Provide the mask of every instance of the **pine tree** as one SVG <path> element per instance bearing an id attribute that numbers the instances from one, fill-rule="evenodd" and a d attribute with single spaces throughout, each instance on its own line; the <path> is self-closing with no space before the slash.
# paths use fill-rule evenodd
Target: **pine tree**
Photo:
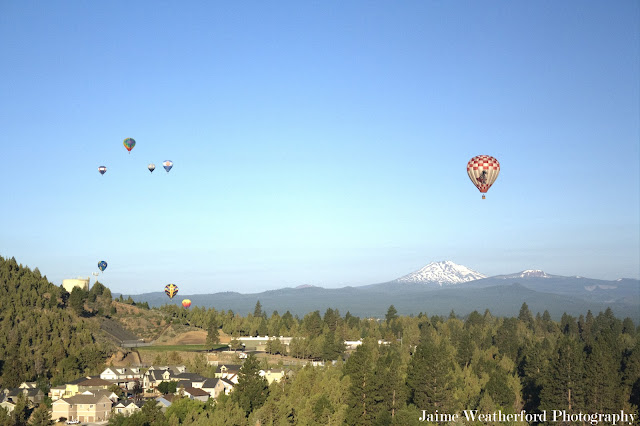
<path id="1" fill-rule="evenodd" d="M 434 413 L 436 409 L 441 412 L 450 412 L 455 409 L 456 403 L 454 396 L 455 384 L 455 363 L 452 352 L 444 340 L 439 343 L 428 333 L 423 336 L 421 343 L 417 347 L 407 371 L 407 383 L 409 390 L 409 400 L 422 410 Z"/>
<path id="2" fill-rule="evenodd" d="M 398 318 L 397 313 L 397 311 L 394 305 L 390 305 L 387 312 L 385 316 L 386 321 L 388 325 L 394 320 Z"/>
<path id="3" fill-rule="evenodd" d="M 578 335 L 579 330 L 578 325 L 576 319 L 572 316 L 564 313 L 561 318 L 561 326 L 560 324 L 561 332 L 567 335 Z"/>
<path id="4" fill-rule="evenodd" d="M 5 358 L 2 364 L 2 383 L 4 387 L 9 388 L 17 387 L 23 380 L 25 374 L 24 369 L 24 364 L 21 356 L 19 352 L 19 343 L 20 341 L 17 332 L 12 331 L 10 334 L 9 343 L 5 349 Z"/>
<path id="5" fill-rule="evenodd" d="M 377 412 L 375 417 L 381 421 L 386 417 L 389 421 L 395 417 L 399 409 L 405 405 L 406 397 L 406 388 L 402 373 L 402 361 L 398 346 L 382 347 L 381 353 L 377 361 L 373 380 L 375 389 L 374 393 L 375 407 L 372 411 Z"/>
<path id="6" fill-rule="evenodd" d="M 217 399 L 212 418 L 206 422 L 207 425 L 216 426 L 225 426 L 229 425 L 240 426 L 244 426 L 248 424 L 245 413 L 239 405 L 235 402 L 231 396 L 221 395 Z"/>
<path id="7" fill-rule="evenodd" d="M 23 426 L 27 425 L 28 413 L 29 411 L 28 406 L 28 402 L 24 394 L 20 393 L 17 399 L 16 404 L 11 414 L 11 419 L 15 426 Z"/>
<path id="8" fill-rule="evenodd" d="M 268 384 L 266 379 L 259 375 L 260 367 L 259 360 L 251 353 L 245 361 L 238 374 L 238 382 L 232 394 L 232 400 L 238 404 L 244 411 L 246 416 L 256 409 L 262 406 L 268 397 Z"/>
<path id="9" fill-rule="evenodd" d="M 624 367 L 623 372 L 623 382 L 627 390 L 628 402 L 640 408 L 640 339 L 637 339 L 635 345 L 626 356 L 623 363 Z"/>
<path id="10" fill-rule="evenodd" d="M 76 286 L 70 294 L 69 301 L 70 308 L 71 307 L 77 315 L 82 315 L 84 312 L 84 304 L 86 297 L 86 292 Z"/>
<path id="11" fill-rule="evenodd" d="M 468 365 L 471 361 L 473 354 L 474 350 L 476 346 L 473 340 L 469 331 L 465 329 L 460 334 L 456 347 L 456 360 L 461 367 Z"/>
<path id="12" fill-rule="evenodd" d="M 346 416 L 346 423 L 350 425 L 367 425 L 371 423 L 372 419 L 372 412 L 371 406 L 374 404 L 372 394 L 373 390 L 372 377 L 372 372 L 374 364 L 374 347 L 372 341 L 366 340 L 363 344 L 358 347 L 348 360 L 344 369 L 345 375 L 349 375 L 351 384 L 346 398 L 346 402 L 348 406 Z"/>
<path id="13" fill-rule="evenodd" d="M 344 344 L 342 340 L 336 337 L 335 333 L 332 331 L 330 331 L 324 335 L 322 346 L 322 357 L 325 361 L 328 360 L 336 360 L 340 358 L 344 352 Z"/>
<path id="14" fill-rule="evenodd" d="M 328 327 L 330 331 L 335 332 L 340 324 L 341 320 L 338 310 L 334 310 L 330 308 L 328 308 L 325 313 L 323 320 L 324 324 Z"/>
<path id="15" fill-rule="evenodd" d="M 253 316 L 257 318 L 262 316 L 262 306 L 259 300 L 258 300 L 254 308 Z"/>
<path id="16" fill-rule="evenodd" d="M 549 359 L 552 358 L 553 347 L 546 337 L 542 342 L 529 345 L 524 349 L 521 362 L 519 366 L 519 371 L 522 382 L 522 396 L 524 405 L 524 409 L 528 412 L 534 412 L 540 406 L 540 393 L 546 381 L 546 374 L 548 370 Z"/>
<path id="17" fill-rule="evenodd" d="M 34 411 L 30 419 L 28 424 L 31 426 L 52 426 L 56 423 L 51 419 L 51 414 L 47 408 L 46 404 L 40 404 Z"/>
<path id="18" fill-rule="evenodd" d="M 502 354 L 509 356 L 514 362 L 517 358 L 519 349 L 519 341 L 517 329 L 518 325 L 518 320 L 515 318 L 505 318 L 501 326 L 497 330 L 494 339 L 494 343 L 498 348 Z"/>
<path id="19" fill-rule="evenodd" d="M 546 380 L 540 394 L 540 409 L 545 410 L 566 410 L 571 413 L 577 413 L 585 407 L 585 368 L 583 348 L 576 338 L 571 336 L 565 336 L 558 341 L 553 359 L 550 365 Z"/>
<path id="20" fill-rule="evenodd" d="M 0 426 L 13 426 L 13 422 L 9 414 L 5 408 L 0 406 Z"/>
<path id="21" fill-rule="evenodd" d="M 504 409 L 511 410 L 516 398 L 515 394 L 508 384 L 508 380 L 507 373 L 501 368 L 499 367 L 493 370 L 485 387 L 486 392 L 490 395 L 492 400 L 499 406 Z"/>
<path id="22" fill-rule="evenodd" d="M 622 378 L 620 374 L 620 362 L 617 354 L 612 346 L 606 341 L 609 339 L 596 339 L 592 346 L 591 351 L 587 358 L 586 365 L 586 404 L 589 409 L 599 412 L 614 412 L 621 409 L 621 388 Z"/>
<path id="23" fill-rule="evenodd" d="M 627 317 L 623 320 L 622 327 L 622 333 L 624 333 L 630 335 L 631 337 L 635 337 L 636 335 L 636 328 L 634 324 L 632 319 L 628 317 Z"/>
<path id="24" fill-rule="evenodd" d="M 523 302 L 519 314 L 518 319 L 524 323 L 529 329 L 533 329 L 534 325 L 534 320 L 526 302 Z"/>
<path id="25" fill-rule="evenodd" d="M 268 327 L 267 320 L 263 318 L 261 318 L 260 321 L 260 323 L 257 331 L 259 336 L 267 336 L 268 334 Z"/>
<path id="26" fill-rule="evenodd" d="M 207 329 L 207 334 L 206 341 L 207 349 L 212 350 L 215 345 L 219 344 L 220 340 L 219 329 L 217 321 L 213 317 L 209 323 Z"/>
<path id="27" fill-rule="evenodd" d="M 307 333 L 307 337 L 313 338 L 321 335 L 323 330 L 323 321 L 320 315 L 319 311 L 315 311 L 304 316 L 303 323 L 303 327 Z"/>

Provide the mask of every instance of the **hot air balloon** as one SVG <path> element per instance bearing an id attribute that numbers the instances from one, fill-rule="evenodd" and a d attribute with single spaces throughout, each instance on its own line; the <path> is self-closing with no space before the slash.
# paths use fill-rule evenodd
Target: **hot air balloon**
<path id="1" fill-rule="evenodd" d="M 185 308 L 189 308 L 191 305 L 191 300 L 189 299 L 184 299 L 182 302 L 182 306 Z"/>
<path id="2" fill-rule="evenodd" d="M 167 173 L 170 171 L 173 166 L 173 162 L 169 160 L 167 160 L 163 162 L 163 166 Z"/>
<path id="3" fill-rule="evenodd" d="M 107 169 L 105 166 L 100 166 L 98 169 L 101 175 L 104 175 L 106 173 Z"/>
<path id="4" fill-rule="evenodd" d="M 479 155 L 472 158 L 467 165 L 467 172 L 472 182 L 479 190 L 483 194 L 481 199 L 485 199 L 485 194 L 495 181 L 497 178 L 500 171 L 500 165 L 497 159 L 491 156 L 485 155 Z"/>
<path id="5" fill-rule="evenodd" d="M 148 165 L 148 170 L 152 173 L 155 169 L 155 164 L 152 163 Z"/>
<path id="6" fill-rule="evenodd" d="M 171 300 L 178 292 L 178 286 L 174 284 L 169 284 L 165 286 L 165 293 Z"/>
<path id="7" fill-rule="evenodd" d="M 105 261 L 101 261 L 98 263 L 98 267 L 103 273 L 107 266 L 107 262 Z"/>
<path id="8" fill-rule="evenodd" d="M 125 147 L 129 152 L 129 154 L 134 147 L 136 143 L 136 141 L 132 138 L 126 138 L 123 143 Z"/>

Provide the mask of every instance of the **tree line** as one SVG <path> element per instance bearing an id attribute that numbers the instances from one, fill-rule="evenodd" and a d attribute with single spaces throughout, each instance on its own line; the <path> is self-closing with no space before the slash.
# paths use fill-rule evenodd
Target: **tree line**
<path id="1" fill-rule="evenodd" d="M 546 312 L 533 314 L 524 302 L 517 318 L 495 318 L 488 310 L 481 314 L 475 311 L 461 319 L 452 311 L 448 317 L 432 316 L 422 313 L 416 316 L 399 316 L 391 305 L 384 320 L 354 317 L 348 313 L 342 317 L 337 310 L 327 309 L 323 317 L 318 310 L 299 318 L 287 312 L 281 316 L 277 311 L 268 316 L 257 302 L 254 312 L 244 317 L 236 313 L 197 308 L 187 311 L 164 306 L 165 311 L 209 330 L 209 334 L 217 336 L 218 328 L 232 335 L 285 335 L 294 337 L 288 349 L 277 343 L 277 352 L 297 357 L 339 360 L 338 366 L 320 370 L 329 376 L 337 369 L 342 379 L 348 378 L 348 382 L 329 391 L 317 407 L 317 423 L 376 424 L 410 424 L 419 417 L 419 410 L 450 412 L 467 410 L 540 413 L 544 410 L 565 410 L 569 413 L 588 412 L 637 412 L 640 401 L 640 338 L 635 323 L 629 318 L 617 319 L 609 308 L 595 316 L 589 311 L 577 318 L 566 314 L 557 322 Z M 268 424 L 279 424 L 284 415 L 274 408 L 260 408 L 251 411 L 251 419 L 258 418 Z M 287 385 L 274 388 L 265 404 L 279 404 L 273 398 L 285 398 Z M 345 356 L 344 340 L 365 340 L 349 357 Z M 305 394 L 298 394 L 296 398 L 306 399 Z"/>

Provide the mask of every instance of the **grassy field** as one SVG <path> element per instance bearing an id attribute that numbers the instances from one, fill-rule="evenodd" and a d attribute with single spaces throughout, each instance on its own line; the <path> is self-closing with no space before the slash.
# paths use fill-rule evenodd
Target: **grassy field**
<path id="1" fill-rule="evenodd" d="M 165 345 L 143 346 L 135 348 L 137 350 L 141 352 L 149 351 L 164 352 L 170 351 L 183 352 L 199 352 L 206 351 L 205 345 L 199 344 L 193 344 L 189 345 L 186 344 L 182 345 Z M 221 348 L 228 346 L 226 345 L 215 345 L 213 350 Z"/>

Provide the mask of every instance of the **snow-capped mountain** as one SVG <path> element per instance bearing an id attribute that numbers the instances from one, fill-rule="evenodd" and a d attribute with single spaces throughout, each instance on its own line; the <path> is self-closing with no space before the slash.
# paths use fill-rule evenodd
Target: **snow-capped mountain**
<path id="1" fill-rule="evenodd" d="M 541 270 L 525 270 L 520 272 L 512 274 L 506 275 L 501 275 L 494 277 L 497 278 L 503 279 L 524 278 L 551 278 L 555 276 L 548 274 Z M 575 277 L 578 278 L 580 277 Z"/>
<path id="2" fill-rule="evenodd" d="M 484 278 L 486 278 L 486 276 L 476 271 L 470 269 L 462 265 L 459 265 L 451 261 L 442 261 L 440 262 L 432 262 L 419 270 L 395 280 L 395 282 L 404 283 L 436 283 L 442 286 L 462 283 Z"/>

